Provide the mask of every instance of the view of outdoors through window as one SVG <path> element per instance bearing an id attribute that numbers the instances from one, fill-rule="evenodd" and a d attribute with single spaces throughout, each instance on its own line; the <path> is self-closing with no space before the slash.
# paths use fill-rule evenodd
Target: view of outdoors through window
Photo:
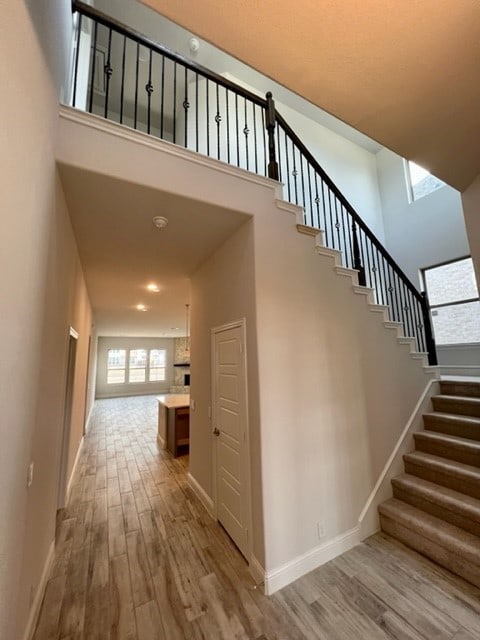
<path id="1" fill-rule="evenodd" d="M 411 161 L 407 161 L 407 184 L 410 194 L 411 201 L 417 200 L 426 195 L 445 185 L 445 183 L 429 173 L 428 171 Z"/>
<path id="2" fill-rule="evenodd" d="M 107 357 L 107 384 L 140 383 L 162 381 L 166 380 L 166 351 L 163 349 L 109 349 Z"/>
<path id="3" fill-rule="evenodd" d="M 436 344 L 456 344 L 480 342 L 480 308 L 479 295 L 473 265 L 471 258 L 464 258 L 456 261 L 430 268 L 424 270 L 425 284 L 431 309 Z"/>

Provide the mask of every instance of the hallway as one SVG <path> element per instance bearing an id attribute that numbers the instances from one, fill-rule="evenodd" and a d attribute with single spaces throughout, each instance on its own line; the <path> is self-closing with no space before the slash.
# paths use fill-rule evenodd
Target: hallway
<path id="1" fill-rule="evenodd" d="M 198 640 L 300 640 L 304 638 L 331 640 L 473 640 L 480 637 L 480 591 L 387 537 L 379 534 L 267 599 L 254 585 L 246 564 L 221 527 L 213 521 L 186 485 L 187 457 L 175 459 L 157 447 L 157 405 L 154 395 L 97 401 L 76 472 L 69 502 L 58 525 L 56 554 L 34 640 Z"/>

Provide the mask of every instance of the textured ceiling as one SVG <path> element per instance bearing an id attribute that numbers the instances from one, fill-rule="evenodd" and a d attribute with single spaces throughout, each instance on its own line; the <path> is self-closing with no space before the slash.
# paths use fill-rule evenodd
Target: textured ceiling
<path id="1" fill-rule="evenodd" d="M 480 172 L 480 0 L 366 0 L 298 0 L 294 3 L 275 0 L 244 0 L 179 2 L 175 0 L 143 0 L 145 4 L 285 86 L 401 155 L 417 162 L 457 189 L 464 190 Z"/>

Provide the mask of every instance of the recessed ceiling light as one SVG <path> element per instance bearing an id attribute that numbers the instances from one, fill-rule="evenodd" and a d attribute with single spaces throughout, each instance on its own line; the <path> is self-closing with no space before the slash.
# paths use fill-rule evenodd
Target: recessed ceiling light
<path id="1" fill-rule="evenodd" d="M 147 306 L 143 304 L 137 304 L 136 307 L 137 310 L 140 311 L 147 311 Z"/>
<path id="2" fill-rule="evenodd" d="M 171 330 L 179 330 L 179 327 L 171 327 Z"/>
<path id="3" fill-rule="evenodd" d="M 157 216 L 153 218 L 153 225 L 159 229 L 163 229 L 167 226 L 168 222 L 167 218 L 163 216 Z"/>
<path id="4" fill-rule="evenodd" d="M 154 283 L 151 283 L 146 286 L 147 290 L 148 290 L 152 292 L 159 292 L 160 290 L 158 286 Z"/>

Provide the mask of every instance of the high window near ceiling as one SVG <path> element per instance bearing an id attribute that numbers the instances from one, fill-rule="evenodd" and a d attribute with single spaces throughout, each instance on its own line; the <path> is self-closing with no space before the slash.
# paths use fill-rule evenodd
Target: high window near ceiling
<path id="1" fill-rule="evenodd" d="M 405 175 L 409 199 L 410 203 L 421 198 L 446 185 L 445 183 L 434 176 L 420 166 L 413 162 L 405 160 L 404 162 L 405 170 Z"/>
<path id="2" fill-rule="evenodd" d="M 427 268 L 423 272 L 424 280 L 431 309 L 435 338 L 437 345 L 480 343 L 480 310 L 479 293 L 471 257 L 461 259 Z"/>
<path id="3" fill-rule="evenodd" d="M 116 348 L 107 350 L 107 384 L 123 384 L 153 382 L 166 380 L 166 376 L 167 354 L 165 349 L 151 348 L 153 349 L 126 349 Z"/>

